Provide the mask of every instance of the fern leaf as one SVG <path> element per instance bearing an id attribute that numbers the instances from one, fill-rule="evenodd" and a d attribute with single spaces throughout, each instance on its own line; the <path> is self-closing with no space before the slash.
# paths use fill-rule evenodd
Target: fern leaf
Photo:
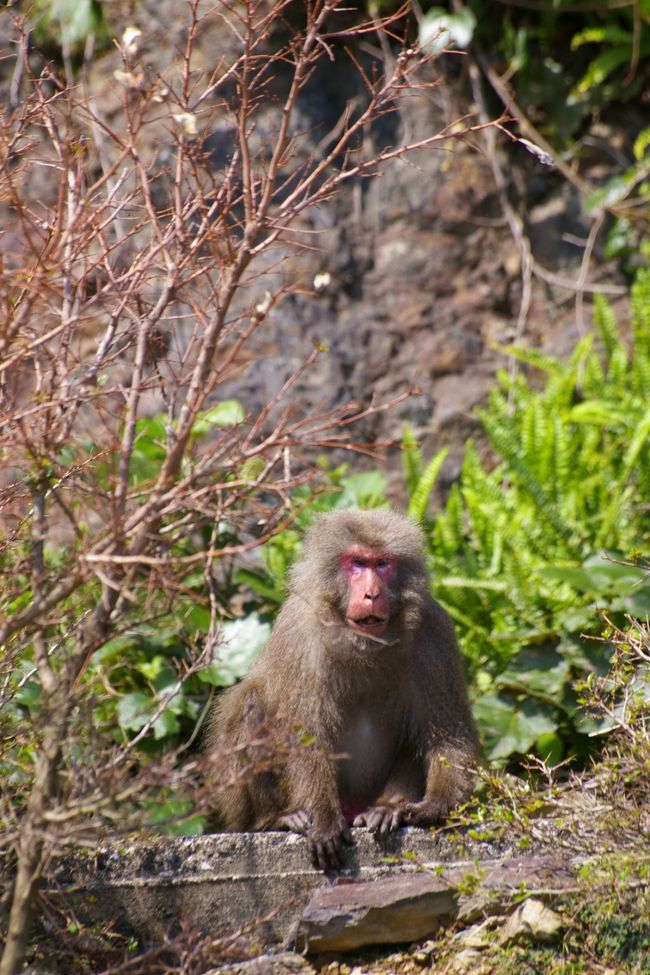
<path id="1" fill-rule="evenodd" d="M 446 447 L 440 450 L 427 464 L 412 491 L 407 511 L 409 516 L 419 523 L 423 520 L 431 493 L 442 466 L 450 450 Z"/>
<path id="2" fill-rule="evenodd" d="M 547 355 L 536 349 L 522 347 L 514 345 L 501 346 L 497 344 L 496 347 L 499 351 L 516 359 L 516 360 L 551 374 L 555 374 L 562 371 L 562 365 L 559 359 Z"/>
<path id="3" fill-rule="evenodd" d="M 490 591 L 497 592 L 506 592 L 508 588 L 506 581 L 456 576 L 446 576 L 436 580 L 436 586 L 449 589 L 454 588 L 459 588 Z"/>
<path id="4" fill-rule="evenodd" d="M 629 366 L 628 357 L 626 352 L 621 344 L 614 349 L 609 362 L 607 377 L 607 384 L 613 388 L 612 390 L 618 398 L 621 394 L 621 389 L 627 389 L 629 382 Z"/>
<path id="5" fill-rule="evenodd" d="M 631 307 L 635 348 L 650 354 L 650 271 L 643 269 L 638 272 L 631 290 Z"/>
<path id="6" fill-rule="evenodd" d="M 412 427 L 408 424 L 404 429 L 402 436 L 402 459 L 406 490 L 410 498 L 416 489 L 422 470 L 422 457 L 420 449 Z"/>
<path id="7" fill-rule="evenodd" d="M 599 334 L 603 344 L 608 359 L 621 341 L 614 312 L 610 304 L 603 295 L 597 293 L 594 295 L 593 316 L 593 323 Z"/>
<path id="8" fill-rule="evenodd" d="M 632 367 L 632 373 L 636 390 L 642 397 L 646 397 L 650 391 L 650 355 L 645 349 L 639 348 L 635 348 L 634 357 Z"/>
<path id="9" fill-rule="evenodd" d="M 491 441 L 495 447 L 508 462 L 513 471 L 517 476 L 520 483 L 538 507 L 540 516 L 548 521 L 555 529 L 558 534 L 568 542 L 573 537 L 573 530 L 564 520 L 542 483 L 529 468 L 521 455 L 517 438 L 501 428 L 490 419 L 484 415 L 483 421 Z"/>
<path id="10" fill-rule="evenodd" d="M 624 459 L 623 465 L 624 477 L 627 478 L 634 467 L 644 447 L 647 447 L 650 437 L 650 408 L 645 415 L 637 427 Z"/>

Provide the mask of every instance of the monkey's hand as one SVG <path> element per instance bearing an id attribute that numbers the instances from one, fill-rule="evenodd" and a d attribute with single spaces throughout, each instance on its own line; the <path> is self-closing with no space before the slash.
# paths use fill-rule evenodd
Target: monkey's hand
<path id="1" fill-rule="evenodd" d="M 370 832 L 383 838 L 396 829 L 403 823 L 403 812 L 401 807 L 386 805 L 378 805 L 370 808 L 356 817 L 352 825 L 361 827 L 366 826 Z"/>
<path id="2" fill-rule="evenodd" d="M 339 871 L 344 864 L 344 854 L 345 846 L 353 843 L 351 831 L 345 820 L 341 815 L 333 826 L 324 828 L 313 826 L 307 831 L 307 837 L 309 841 L 312 860 L 314 867 L 328 872 Z"/>
<path id="3" fill-rule="evenodd" d="M 317 828 L 308 814 L 304 809 L 298 809 L 280 816 L 276 822 L 276 828 L 289 830 L 305 836 L 309 842 L 312 861 L 315 868 L 330 872 L 340 870 L 343 864 L 344 856 L 344 847 L 353 843 L 352 835 L 344 817 L 340 817 L 331 828 Z"/>

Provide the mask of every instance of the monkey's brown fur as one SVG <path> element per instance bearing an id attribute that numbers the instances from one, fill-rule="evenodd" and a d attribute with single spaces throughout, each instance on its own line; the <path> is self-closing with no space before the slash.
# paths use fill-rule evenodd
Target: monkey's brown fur
<path id="1" fill-rule="evenodd" d="M 233 830 L 290 828 L 308 835 L 316 865 L 329 869 L 340 865 L 343 843 L 350 840 L 347 818 L 383 835 L 401 823 L 425 825 L 437 821 L 472 792 L 470 767 L 477 759 L 477 742 L 451 620 L 430 594 L 421 533 L 413 523 L 395 512 L 345 510 L 319 517 L 306 536 L 303 555 L 291 573 L 290 594 L 282 607 L 269 641 L 249 675 L 221 697 L 210 719 L 209 744 L 220 786 L 218 806 L 227 827 Z M 353 632 L 344 622 L 349 585 L 341 568 L 342 555 L 358 546 L 390 555 L 396 562 L 389 590 L 389 621 L 381 640 Z M 286 744 L 295 729 L 304 729 L 316 742 L 296 746 L 273 766 L 269 749 L 271 740 Z"/>

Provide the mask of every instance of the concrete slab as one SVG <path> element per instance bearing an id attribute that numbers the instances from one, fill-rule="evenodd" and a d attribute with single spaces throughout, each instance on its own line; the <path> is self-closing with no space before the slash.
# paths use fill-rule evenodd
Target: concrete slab
<path id="1" fill-rule="evenodd" d="M 125 845 L 108 845 L 87 856 L 66 857 L 58 862 L 48 896 L 73 906 L 83 923 L 114 923 L 123 933 L 137 936 L 141 944 L 157 943 L 184 920 L 203 933 L 228 934 L 250 927 L 261 942 L 282 942 L 289 936 L 316 886 L 373 880 L 378 877 L 430 867 L 505 856 L 510 852 L 504 846 L 410 828 L 401 830 L 381 843 L 364 830 L 353 830 L 355 844 L 349 849 L 346 867 L 336 878 L 328 878 L 311 867 L 306 842 L 302 837 L 287 833 L 220 834 Z"/>

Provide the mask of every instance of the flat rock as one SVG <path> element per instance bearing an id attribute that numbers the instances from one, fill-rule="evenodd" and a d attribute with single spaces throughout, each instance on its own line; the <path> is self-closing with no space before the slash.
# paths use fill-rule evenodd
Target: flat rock
<path id="1" fill-rule="evenodd" d="M 312 953 L 331 951 L 349 951 L 369 945 L 398 943 L 420 940 L 435 931 L 443 917 L 449 917 L 455 912 L 457 891 L 454 885 L 426 873 L 383 878 L 372 882 L 345 884 L 336 887 L 316 889 L 298 925 L 297 948 Z"/>
<path id="2" fill-rule="evenodd" d="M 378 944 L 400 943 L 420 940 L 435 932 L 445 920 L 458 916 L 464 888 L 477 882 L 487 894 L 498 894 L 497 903 L 522 890 L 524 886 L 571 887 L 575 878 L 572 864 L 558 858 L 555 853 L 528 857 L 505 858 L 481 863 L 459 862 L 441 865 L 434 870 L 425 867 L 418 873 L 385 877 L 372 882 L 342 883 L 335 887 L 315 889 L 297 927 L 296 946 L 307 953 L 344 952 Z M 561 918 L 539 901 L 531 899 L 520 906 L 504 927 L 512 926 L 510 941 L 527 935 L 532 940 L 551 940 L 560 929 Z M 482 941 L 466 946 L 472 948 L 485 947 Z"/>

